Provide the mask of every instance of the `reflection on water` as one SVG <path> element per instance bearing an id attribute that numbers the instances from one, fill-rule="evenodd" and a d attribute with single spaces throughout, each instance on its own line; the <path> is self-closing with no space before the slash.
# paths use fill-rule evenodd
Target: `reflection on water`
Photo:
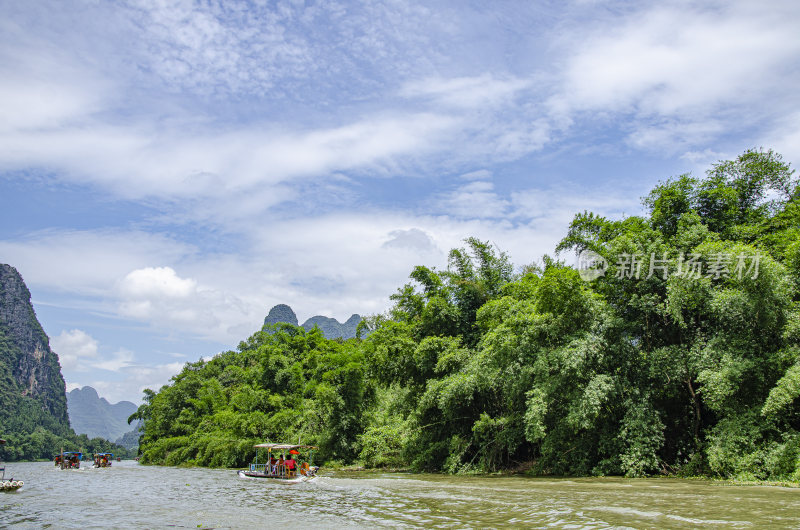
<path id="1" fill-rule="evenodd" d="M 520 526 L 531 527 L 602 528 L 612 527 L 687 528 L 700 525 L 721 528 L 800 527 L 800 489 L 752 486 L 735 486 L 698 481 L 658 479 L 534 479 L 522 477 L 474 477 L 340 472 L 324 474 L 311 482 L 290 485 L 263 480 L 238 478 L 233 470 L 185 469 L 143 466 L 127 460 L 106 469 L 57 470 L 51 463 L 8 463 L 8 472 L 26 484 L 19 492 L 0 494 L 0 526 L 72 528 L 110 527 L 157 528 L 251 528 L 255 526 L 328 527 L 422 526 L 443 528 Z"/>

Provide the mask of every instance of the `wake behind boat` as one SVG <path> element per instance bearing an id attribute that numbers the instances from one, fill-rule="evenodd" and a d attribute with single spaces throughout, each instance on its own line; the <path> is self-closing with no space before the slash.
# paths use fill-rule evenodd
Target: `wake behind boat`
<path id="1" fill-rule="evenodd" d="M 295 483 L 307 481 L 315 477 L 319 466 L 312 466 L 313 450 L 319 449 L 314 446 L 295 444 L 264 443 L 255 445 L 256 451 L 256 458 L 247 470 L 237 471 L 240 478 L 260 478 L 271 479 L 285 483 Z M 307 455 L 301 455 L 300 449 L 308 450 Z M 262 452 L 262 461 L 260 463 L 258 454 Z M 267 454 L 263 456 L 263 449 L 267 449 Z"/>

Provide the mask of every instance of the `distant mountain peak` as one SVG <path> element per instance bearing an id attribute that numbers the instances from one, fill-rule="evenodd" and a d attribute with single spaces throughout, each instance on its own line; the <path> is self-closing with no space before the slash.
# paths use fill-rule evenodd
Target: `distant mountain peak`
<path id="1" fill-rule="evenodd" d="M 334 318 L 318 315 L 312 317 L 307 320 L 300 326 L 309 331 L 316 326 L 319 327 L 325 337 L 329 339 L 340 338 L 347 339 L 356 337 L 356 329 L 362 318 L 359 314 L 352 314 L 345 323 L 341 323 Z M 298 322 L 297 316 L 290 306 L 283 304 L 279 304 L 271 308 L 267 316 L 264 321 L 264 325 L 268 325 L 280 323 L 288 323 L 297 326 Z"/>
<path id="2" fill-rule="evenodd" d="M 282 323 L 288 323 L 296 326 L 299 325 L 297 317 L 291 307 L 285 304 L 278 304 L 271 308 L 267 316 L 264 321 L 264 325 Z"/>
<path id="3" fill-rule="evenodd" d="M 122 436 L 131 429 L 127 422 L 127 418 L 137 410 L 137 406 L 129 401 L 123 401 L 113 404 L 101 397 L 93 387 L 85 386 L 81 388 L 76 388 L 67 393 L 67 402 L 71 424 L 77 434 L 87 434 L 90 438 L 99 437 L 112 441 Z"/>
<path id="4" fill-rule="evenodd" d="M 353 325 L 357 326 L 363 318 L 358 314 L 352 314 L 345 323 L 345 325 Z"/>
<path id="5" fill-rule="evenodd" d="M 100 399 L 100 396 L 94 388 L 90 386 L 85 386 L 81 388 L 77 387 L 70 391 L 69 394 L 75 395 L 80 394 L 86 394 L 95 398 L 96 399 Z"/>

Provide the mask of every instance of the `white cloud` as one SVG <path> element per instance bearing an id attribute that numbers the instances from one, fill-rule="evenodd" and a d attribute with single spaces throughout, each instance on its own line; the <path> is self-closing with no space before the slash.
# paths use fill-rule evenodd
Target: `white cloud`
<path id="1" fill-rule="evenodd" d="M 628 135 L 627 139 L 630 144 L 641 149 L 647 149 L 660 152 L 678 152 L 690 146 L 703 145 L 708 145 L 716 138 L 725 133 L 726 127 L 722 121 L 711 118 L 703 121 L 691 120 L 661 120 L 643 121 L 635 125 L 635 130 Z"/>
<path id="2" fill-rule="evenodd" d="M 562 86 L 550 99 L 551 114 L 566 120 L 593 119 L 608 123 L 620 122 L 633 131 L 627 138 L 633 147 L 672 154 L 677 150 L 704 149 L 728 135 L 771 125 L 773 117 L 797 106 L 793 87 L 798 72 L 791 67 L 800 52 L 800 39 L 796 39 L 796 22 L 800 14 L 796 3 L 777 3 L 767 10 L 746 1 L 715 4 L 669 3 L 646 7 L 627 16 L 608 18 L 587 32 L 583 26 L 572 30 L 585 32 L 582 38 L 566 43 L 567 57 Z"/>
<path id="3" fill-rule="evenodd" d="M 492 174 L 490 171 L 484 169 L 473 171 L 460 175 L 460 178 L 466 180 L 470 181 L 475 180 L 491 180 Z"/>
<path id="4" fill-rule="evenodd" d="M 436 201 L 437 208 L 443 212 L 461 218 L 500 218 L 506 215 L 509 204 L 507 200 L 500 197 L 494 190 L 494 186 L 490 181 L 476 180 L 447 193 Z"/>
<path id="5" fill-rule="evenodd" d="M 383 243 L 382 248 L 407 249 L 421 253 L 426 253 L 438 250 L 435 243 L 429 234 L 424 231 L 417 228 L 392 230 L 388 235 L 390 239 Z"/>
<path id="6" fill-rule="evenodd" d="M 272 187 L 284 181 L 317 176 L 335 171 L 377 169 L 392 163 L 396 157 L 421 155 L 436 146 L 442 136 L 457 123 L 453 118 L 429 113 L 414 113 L 406 116 L 381 115 L 369 117 L 335 127 L 304 132 L 272 132 L 255 129 L 242 129 L 232 132 L 216 131 L 197 134 L 187 133 L 182 125 L 169 130 L 153 130 L 151 126 L 124 127 L 95 122 L 78 127 L 31 131 L 17 130 L 0 134 L 0 141 L 7 147 L 0 152 L 0 167 L 10 170 L 32 167 L 56 170 L 68 179 L 102 186 L 120 196 L 130 198 L 157 197 L 166 199 L 199 197 L 216 200 L 220 197 L 244 197 L 258 187 Z M 120 159 L 131 163 L 120 164 Z"/>
<path id="7" fill-rule="evenodd" d="M 54 229 L 27 234 L 23 237 L 7 240 L 0 240 L 0 255 L 7 256 L 19 270 L 23 270 L 27 284 L 55 291 L 78 293 L 85 296 L 105 296 L 121 278 L 133 269 L 149 266 L 153 261 L 168 263 L 179 261 L 182 257 L 194 252 L 194 248 L 166 236 L 134 230 L 58 230 Z"/>
<path id="8" fill-rule="evenodd" d="M 642 209 L 640 197 L 645 194 L 645 186 L 639 194 L 631 194 L 629 189 L 622 192 L 613 189 L 599 190 L 592 194 L 581 193 L 577 184 L 573 187 L 562 185 L 547 189 L 533 189 L 516 191 L 511 194 L 514 216 L 530 220 L 543 228 L 555 226 L 562 235 L 566 235 L 567 228 L 575 215 L 583 211 L 588 211 L 614 219 L 640 214 Z"/>
<path id="9" fill-rule="evenodd" d="M 95 368 L 112 372 L 119 372 L 124 369 L 133 365 L 135 357 L 133 352 L 124 348 L 122 348 L 112 354 L 111 357 L 94 363 L 93 366 Z"/>
<path id="10" fill-rule="evenodd" d="M 566 71 L 567 89 L 571 103 L 579 108 L 601 108 L 607 110 L 626 110 L 633 106 L 642 112 L 669 115 L 679 112 L 702 110 L 707 112 L 724 102 L 728 104 L 747 100 L 778 87 L 776 81 L 785 71 L 785 62 L 800 51 L 800 41 L 795 37 L 795 22 L 778 10 L 753 9 L 746 4 L 732 4 L 718 9 L 675 5 L 659 6 L 628 17 L 619 28 L 619 19 L 598 29 L 581 42 Z"/>
<path id="11" fill-rule="evenodd" d="M 348 5 L 331 2 L 313 3 L 290 2 L 275 3 L 226 0 L 202 3 L 139 0 L 130 2 L 132 9 L 122 10 L 126 18 L 134 21 L 138 30 L 137 59 L 165 85 L 175 92 L 193 92 L 205 95 L 254 94 L 292 102 L 305 97 L 324 101 L 346 79 L 349 92 L 333 96 L 344 99 L 350 97 L 363 98 L 370 88 L 374 92 L 381 78 L 390 74 L 430 71 L 436 52 L 430 47 L 443 27 L 452 26 L 440 13 L 425 6 L 394 2 L 358 3 Z"/>
<path id="12" fill-rule="evenodd" d="M 120 289 L 122 296 L 128 298 L 186 298 L 197 292 L 197 283 L 191 279 L 180 279 L 171 267 L 147 268 L 131 271 L 121 282 Z"/>
<path id="13" fill-rule="evenodd" d="M 344 11 L 334 6 L 288 6 L 272 9 L 236 3 L 197 5 L 191 3 L 141 1 L 116 10 L 93 6 L 108 28 L 64 7 L 39 27 L 19 15 L 6 21 L 10 49 L 24 51 L 0 86 L 0 116 L 7 117 L 0 135 L 0 169 L 12 170 L 42 169 L 66 180 L 97 185 L 117 195 L 132 198 L 155 197 L 180 201 L 202 199 L 196 211 L 216 211 L 263 211 L 297 196 L 298 182 L 337 172 L 385 176 L 443 169 L 458 171 L 462 166 L 514 160 L 561 139 L 568 126 L 580 127 L 586 112 L 609 123 L 625 119 L 628 142 L 637 150 L 702 150 L 733 127 L 742 128 L 767 119 L 758 107 L 769 104 L 795 108 L 790 67 L 800 48 L 793 21 L 797 18 L 790 2 L 759 10 L 742 3 L 709 8 L 685 3 L 622 11 L 588 29 L 578 16 L 553 30 L 567 36 L 550 42 L 548 63 L 521 74 L 482 63 L 476 66 L 450 48 L 451 59 L 462 59 L 452 69 L 439 71 L 430 62 L 478 13 L 384 3 Z M 265 95 L 278 85 L 285 98 L 255 100 L 253 113 L 235 125 L 225 112 L 217 114 L 209 104 L 187 109 L 180 103 L 142 99 L 138 86 L 154 81 L 144 73 L 160 78 L 172 89 Z M 351 94 L 350 87 L 320 87 L 336 68 L 346 68 L 345 83 L 362 83 L 369 89 L 363 106 L 299 115 L 288 111 L 300 91 L 313 99 Z M 96 39 L 116 31 L 127 37 L 94 62 L 80 61 L 59 46 L 79 54 L 87 44 L 71 32 L 56 32 L 70 20 Z M 326 45 L 314 23 L 335 21 L 327 35 L 339 46 Z M 107 70 L 101 66 L 125 62 L 142 66 L 137 70 Z M 375 68 L 361 74 L 356 66 L 361 60 Z M 529 50 L 502 50 L 520 59 Z M 737 106 L 742 112 L 720 112 Z"/>
<path id="14" fill-rule="evenodd" d="M 163 384 L 167 384 L 172 376 L 180 372 L 185 363 L 175 362 L 166 364 L 148 365 L 128 365 L 120 368 L 119 374 L 123 377 L 112 380 L 107 378 L 92 380 L 84 384 L 68 383 L 68 387 L 91 386 L 97 390 L 99 395 L 106 398 L 109 402 L 114 403 L 125 400 L 141 403 L 143 391 L 146 387 L 157 392 Z"/>
<path id="15" fill-rule="evenodd" d="M 85 371 L 87 367 L 84 362 L 88 359 L 92 361 L 98 357 L 98 343 L 95 339 L 85 332 L 79 329 L 63 330 L 58 336 L 51 339 L 51 349 L 58 355 L 61 366 L 63 370 L 68 370 Z"/>
<path id="16" fill-rule="evenodd" d="M 76 62 L 70 55 L 69 50 L 62 49 L 42 36 L 38 38 L 4 17 L 0 24 L 0 31 L 5 37 L 0 48 L 0 134 L 16 131 L 28 131 L 53 129 L 68 124 L 82 123 L 88 115 L 100 110 L 109 103 L 104 96 L 110 91 L 111 84 L 91 69 Z"/>
<path id="17" fill-rule="evenodd" d="M 769 137 L 761 145 L 766 148 L 773 148 L 784 157 L 784 160 L 788 162 L 794 162 L 795 170 L 800 163 L 800 112 L 795 111 L 787 114 L 780 119 L 775 129 L 771 132 Z"/>
<path id="18" fill-rule="evenodd" d="M 134 353 L 123 348 L 109 355 L 100 353 L 98 341 L 83 330 L 77 329 L 63 331 L 51 340 L 51 348 L 58 354 L 62 370 L 66 372 L 87 372 L 97 370 L 103 370 L 111 372 L 118 372 L 122 369 L 131 366 L 134 361 Z"/>
<path id="19" fill-rule="evenodd" d="M 434 78 L 411 82 L 402 87 L 401 95 L 412 98 L 428 98 L 435 104 L 451 106 L 457 108 L 473 108 L 506 104 L 519 92 L 531 86 L 531 81 L 520 79 L 497 79 L 487 74 L 474 77 L 442 78 Z"/>
<path id="20" fill-rule="evenodd" d="M 549 138 L 549 126 L 530 113 L 514 111 L 514 97 L 525 92 L 531 82 L 511 76 L 426 77 L 423 81 L 403 83 L 398 100 L 395 80 L 378 95 L 382 103 L 351 112 L 272 119 L 270 108 L 283 112 L 280 101 L 261 109 L 263 114 L 232 125 L 228 115 L 217 115 L 207 107 L 186 109 L 179 105 L 141 98 L 128 71 L 90 71 L 79 61 L 27 37 L 25 42 L 43 62 L 32 61 L 0 87 L 8 92 L 9 110 L 15 116 L 0 133 L 0 170 L 36 170 L 56 175 L 57 179 L 96 186 L 127 199 L 157 198 L 181 202 L 200 200 L 194 212 L 222 213 L 224 220 L 241 212 L 261 212 L 296 196 L 300 182 L 339 172 L 382 177 L 414 172 L 429 165 L 449 167 L 477 158 L 514 157 L 541 148 Z M 287 37 L 292 14 L 271 13 L 256 21 L 243 7 L 202 10 L 190 4 L 143 2 L 112 17 L 125 36 L 136 28 L 145 35 L 130 35 L 132 50 L 113 49 L 112 54 L 133 54 L 135 64 L 147 64 L 171 86 L 217 89 L 241 79 L 244 91 L 265 89 L 273 80 L 261 80 L 246 89 L 240 75 L 270 75 L 290 70 L 295 53 L 271 55 Z M 60 69 L 77 72 L 55 82 L 47 72 L 56 62 Z M 251 50 L 252 40 L 268 39 L 259 52 Z M 403 14 L 418 17 L 426 10 L 408 7 Z M 315 98 L 320 95 L 316 81 L 309 84 Z M 80 48 L 79 39 L 71 38 L 65 44 Z M 242 27 L 241 23 L 258 23 L 259 30 Z M 150 55 L 140 58 L 139 41 Z M 43 104 L 27 104 L 16 97 L 36 100 Z M 395 7 L 385 5 L 380 7 L 387 16 Z M 85 29 L 91 33 L 108 31 L 92 26 Z M 363 58 L 378 61 L 365 49 Z M 103 78 L 111 73 L 120 76 L 111 80 Z M 66 20 L 76 16 L 59 12 Z M 59 108 L 45 112 L 49 104 Z"/>
<path id="21" fill-rule="evenodd" d="M 231 337 L 230 328 L 251 320 L 253 308 L 229 290 L 221 290 L 200 286 L 195 279 L 179 277 L 171 267 L 149 267 L 132 271 L 125 276 L 119 284 L 116 295 L 119 301 L 119 312 L 122 316 L 147 323 L 155 329 L 167 331 L 179 330 L 197 336 L 227 342 L 235 339 Z M 225 284 L 224 278 L 220 283 Z"/>

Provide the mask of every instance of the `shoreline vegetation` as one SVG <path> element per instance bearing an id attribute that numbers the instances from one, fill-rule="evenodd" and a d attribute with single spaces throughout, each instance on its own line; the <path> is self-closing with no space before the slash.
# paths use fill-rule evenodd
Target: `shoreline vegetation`
<path id="1" fill-rule="evenodd" d="M 139 448 L 143 464 L 244 467 L 253 459 L 255 442 L 296 440 L 321 447 L 316 462 L 342 468 L 357 464 L 369 468 L 457 474 L 490 474 L 529 467 L 526 475 L 548 477 L 641 476 L 695 477 L 746 484 L 799 485 L 800 468 L 800 187 L 788 163 L 771 150 L 757 149 L 712 166 L 703 179 L 684 174 L 659 183 L 643 200 L 647 214 L 613 221 L 589 212 L 577 213 L 555 252 L 580 254 L 578 268 L 546 255 L 541 262 L 515 268 L 503 252 L 478 238 L 467 238 L 465 248 L 451 250 L 445 271 L 418 265 L 410 274 L 411 281 L 391 296 L 391 310 L 362 320 L 356 339 L 327 340 L 317 328 L 309 331 L 287 324 L 268 325 L 238 345 L 238 349 L 190 364 L 157 392 L 145 391 L 144 403 L 130 419 L 145 422 Z"/>
<path id="2" fill-rule="evenodd" d="M 654 479 L 696 481 L 710 482 L 716 485 L 781 487 L 793 489 L 800 488 L 800 481 L 791 481 L 781 480 L 777 481 L 763 480 L 741 480 L 733 478 L 722 478 L 703 475 L 670 475 L 658 474 L 637 476 L 609 475 L 596 476 L 588 475 L 564 475 L 558 476 L 537 474 L 530 470 L 522 471 L 511 469 L 504 469 L 492 472 L 482 472 L 474 471 L 455 475 L 469 477 L 517 477 L 532 478 L 548 480 L 603 479 L 619 479 L 623 480 L 640 479 Z M 366 467 L 362 464 L 356 463 L 344 465 L 326 463 L 321 476 L 327 471 L 332 471 L 348 473 L 379 474 L 407 474 L 412 475 L 422 473 L 409 468 L 386 468 Z M 208 467 L 195 464 L 183 463 L 174 467 L 187 468 L 197 468 Z M 247 470 L 246 467 L 220 467 L 215 469 Z M 430 474 L 448 476 L 454 476 L 443 472 L 428 472 Z"/>
<path id="3" fill-rule="evenodd" d="M 761 486 L 791 488 L 800 488 L 800 481 L 741 480 L 706 476 L 658 475 L 649 475 L 634 477 L 628 477 L 621 475 L 593 476 L 578 476 L 572 475 L 556 476 L 536 474 L 529 471 L 521 471 L 510 469 L 505 469 L 489 473 L 477 472 L 459 476 L 488 477 L 521 477 L 551 480 L 600 479 L 660 479 L 671 480 L 704 481 L 711 482 L 716 485 L 747 486 Z M 395 474 L 415 474 L 415 471 L 409 468 L 401 469 L 377 468 L 369 468 L 362 465 L 355 464 L 351 465 L 328 467 L 327 469 L 336 471 L 375 474 L 382 473 Z M 440 472 L 439 474 L 446 475 Z"/>
<path id="4" fill-rule="evenodd" d="M 700 475 L 694 476 L 672 475 L 659 474 L 627 477 L 622 475 L 583 476 L 571 475 L 556 476 L 536 474 L 530 470 L 522 471 L 511 469 L 502 469 L 494 472 L 480 472 L 476 471 L 460 474 L 456 476 L 483 477 L 521 477 L 556 480 L 591 479 L 658 479 L 700 481 L 708 481 L 717 485 L 781 487 L 795 489 L 800 487 L 800 481 L 743 480 Z M 331 471 L 373 474 L 414 474 L 421 473 L 410 468 L 388 468 L 366 467 L 362 464 L 356 463 L 344 465 L 337 465 L 326 462 L 324 471 Z M 183 468 L 196 468 L 209 467 L 192 463 L 184 462 L 174 467 Z M 52 460 L 43 459 L 11 461 L 14 463 L 31 462 L 40 463 L 52 463 Z M 220 467 L 216 469 L 244 470 L 249 468 L 245 467 Z M 426 473 L 434 474 L 449 475 L 443 472 L 430 472 Z M 134 457 L 123 457 L 122 460 L 134 460 Z M 157 465 L 153 463 L 149 465 Z"/>

